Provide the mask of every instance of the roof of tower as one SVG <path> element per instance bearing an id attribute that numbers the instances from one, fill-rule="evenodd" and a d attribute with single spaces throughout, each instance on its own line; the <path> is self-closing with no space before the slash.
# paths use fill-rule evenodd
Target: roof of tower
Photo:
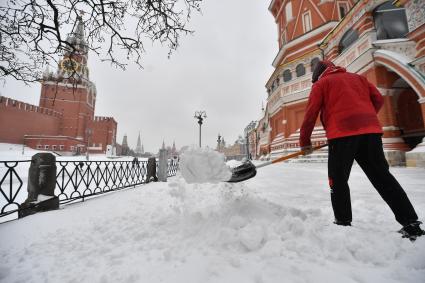
<path id="1" fill-rule="evenodd" d="M 83 18 L 79 15 L 78 14 L 74 27 L 73 31 L 69 34 L 66 41 L 73 45 L 80 51 L 87 52 L 87 44 L 85 40 L 84 27 Z"/>

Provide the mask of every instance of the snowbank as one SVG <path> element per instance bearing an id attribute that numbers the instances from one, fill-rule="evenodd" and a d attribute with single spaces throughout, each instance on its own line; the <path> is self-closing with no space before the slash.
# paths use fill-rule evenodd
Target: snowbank
<path id="1" fill-rule="evenodd" d="M 413 243 L 403 238 L 396 232 L 399 228 L 390 210 L 372 187 L 358 166 L 354 166 L 351 180 L 354 227 L 342 227 L 334 225 L 327 183 L 326 164 L 277 164 L 259 169 L 256 177 L 243 183 L 189 184 L 181 177 L 168 178 L 168 183 L 160 182 L 129 189 L 65 207 L 57 211 L 43 213 L 0 225 L 0 259 L 0 282 L 101 282 L 196 283 L 203 282 L 226 283 L 242 282 L 253 283 L 333 282 L 392 283 L 398 282 L 423 283 L 425 276 L 425 237 Z M 393 172 L 405 189 L 422 220 L 425 215 L 425 170 L 416 168 L 393 168 Z"/>

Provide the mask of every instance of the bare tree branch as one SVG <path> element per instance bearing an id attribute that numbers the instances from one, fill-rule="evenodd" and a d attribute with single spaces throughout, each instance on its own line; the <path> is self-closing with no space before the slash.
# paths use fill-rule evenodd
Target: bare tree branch
<path id="1" fill-rule="evenodd" d="M 179 38 L 181 34 L 189 34 L 193 32 L 186 27 L 193 11 L 200 12 L 200 4 L 203 0 L 6 0 L 0 2 L 0 80 L 9 77 L 26 82 L 33 82 L 40 79 L 45 66 L 57 64 L 59 56 L 68 52 L 71 56 L 82 47 L 63 36 L 76 28 L 76 19 L 82 14 L 85 30 L 85 42 L 87 50 L 91 50 L 99 56 L 101 60 L 108 61 L 113 65 L 124 69 L 128 63 L 133 62 L 142 67 L 141 61 L 146 41 L 157 41 L 168 47 L 170 54 L 179 47 Z M 124 50 L 125 55 L 122 59 L 119 50 Z"/>

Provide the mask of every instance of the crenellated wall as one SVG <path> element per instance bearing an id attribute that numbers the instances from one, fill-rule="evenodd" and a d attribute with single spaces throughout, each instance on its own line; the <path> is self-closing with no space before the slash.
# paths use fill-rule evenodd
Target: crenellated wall
<path id="1" fill-rule="evenodd" d="M 35 135 L 41 133 L 41 132 L 47 135 L 57 135 L 59 134 L 61 122 L 63 117 L 61 113 L 53 110 L 33 105 L 5 97 L 0 96 L 0 142 L 9 143 L 15 143 L 22 144 L 24 135 Z"/>

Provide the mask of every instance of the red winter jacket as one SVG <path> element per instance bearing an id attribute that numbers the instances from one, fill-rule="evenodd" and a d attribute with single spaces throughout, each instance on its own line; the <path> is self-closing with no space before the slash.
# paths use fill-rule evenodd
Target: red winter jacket
<path id="1" fill-rule="evenodd" d="M 376 87 L 369 82 L 365 77 L 352 73 L 347 72 L 344 68 L 334 66 L 331 62 L 327 62 L 328 66 L 320 77 L 318 81 L 313 84 L 308 103 L 303 123 L 300 130 L 300 147 L 312 145 L 310 139 L 319 112 L 321 112 L 320 118 L 324 127 L 328 140 L 343 137 L 371 133 L 383 133 L 378 119 L 377 114 L 383 104 L 383 99 Z"/>

